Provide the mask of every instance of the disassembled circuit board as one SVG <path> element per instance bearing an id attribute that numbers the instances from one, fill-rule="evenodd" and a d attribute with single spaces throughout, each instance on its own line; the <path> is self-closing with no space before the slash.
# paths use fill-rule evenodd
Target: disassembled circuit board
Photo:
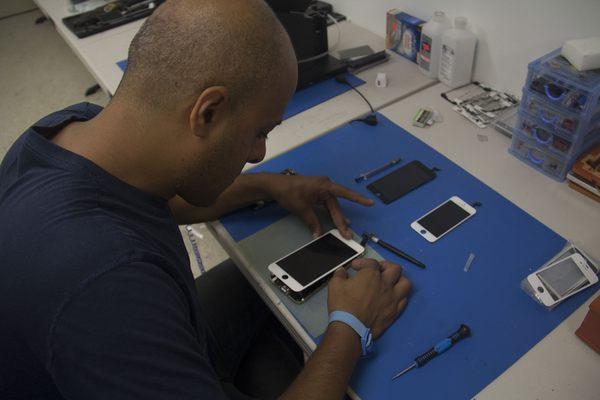
<path id="1" fill-rule="evenodd" d="M 454 105 L 453 109 L 476 125 L 481 128 L 485 128 L 495 121 L 501 112 L 519 104 L 519 100 L 514 95 L 499 91 L 478 82 L 474 82 L 466 86 L 448 91 L 441 94 L 442 97 Z"/>

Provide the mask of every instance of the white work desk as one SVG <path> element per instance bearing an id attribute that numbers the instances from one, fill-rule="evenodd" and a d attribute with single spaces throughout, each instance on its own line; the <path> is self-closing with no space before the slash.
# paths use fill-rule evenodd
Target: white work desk
<path id="1" fill-rule="evenodd" d="M 564 183 L 557 182 L 536 171 L 507 152 L 511 140 L 491 128 L 483 129 L 478 128 L 453 111 L 450 105 L 439 95 L 448 89 L 439 83 L 379 111 L 385 116 L 440 152 L 561 235 L 583 246 L 594 257 L 600 260 L 600 206 L 592 200 L 572 190 Z M 475 397 L 479 399 L 598 399 L 600 385 L 597 380 L 597 373 L 600 369 L 600 356 L 582 342 L 574 334 L 588 310 L 590 299 L 506 371 Z M 219 241 L 240 267 L 259 292 L 304 348 L 309 351 L 316 346 L 310 337 L 276 296 L 272 285 L 258 277 L 253 269 L 247 265 L 243 253 L 239 251 L 236 243 L 218 221 L 211 225 Z M 419 106 L 429 106 L 443 113 L 444 121 L 430 128 L 423 129 L 412 126 L 412 118 Z M 487 141 L 478 140 L 477 134 L 487 136 Z"/>
<path id="2" fill-rule="evenodd" d="M 53 22 L 57 31 L 84 65 L 104 91 L 111 95 L 115 92 L 122 74 L 115 62 L 127 58 L 127 50 L 130 42 L 145 20 L 138 20 L 125 25 L 81 39 L 76 36 L 67 28 L 62 19 L 71 15 L 66 8 L 66 0 L 33 0 L 47 18 Z M 95 57 L 91 57 L 94 51 L 98 51 Z M 110 66 L 111 61 L 114 65 Z M 123 40 L 128 37 L 127 41 Z"/>
<path id="3" fill-rule="evenodd" d="M 600 204 L 569 188 L 567 184 L 554 181 L 509 154 L 510 139 L 491 128 L 482 130 L 451 110 L 450 104 L 439 95 L 448 89 L 443 84 L 438 84 L 384 109 L 381 113 L 444 155 L 562 236 L 579 244 L 595 258 L 600 260 Z M 600 293 L 598 289 L 594 296 L 569 317 L 478 395 L 478 399 L 600 399 L 600 383 L 598 379 L 600 368 L 600 356 L 573 334 L 581 323 L 588 310 L 589 302 Z M 423 129 L 412 126 L 412 117 L 419 106 L 428 106 L 443 113 L 444 121 L 430 128 Z M 487 135 L 489 141 L 479 141 L 477 134 Z"/>

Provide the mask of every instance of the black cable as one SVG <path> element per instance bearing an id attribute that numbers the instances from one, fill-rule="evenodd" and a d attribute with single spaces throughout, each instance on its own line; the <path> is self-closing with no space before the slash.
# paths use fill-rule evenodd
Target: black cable
<path id="1" fill-rule="evenodd" d="M 371 111 L 371 114 L 361 119 L 353 120 L 363 122 L 368 125 L 373 126 L 378 124 L 377 118 L 375 114 L 375 111 L 371 104 L 363 94 L 353 85 L 347 80 L 345 75 L 341 74 L 335 77 L 336 82 L 348 85 L 352 89 L 359 94 L 362 98 L 368 105 Z"/>
<path id="2" fill-rule="evenodd" d="M 353 85 L 346 79 L 345 75 L 339 75 L 335 77 L 335 79 L 338 83 L 342 83 L 347 85 L 350 87 L 360 95 L 368 105 L 370 108 L 372 113 L 376 113 L 375 112 L 371 104 L 361 92 L 357 90 L 357 88 Z"/>

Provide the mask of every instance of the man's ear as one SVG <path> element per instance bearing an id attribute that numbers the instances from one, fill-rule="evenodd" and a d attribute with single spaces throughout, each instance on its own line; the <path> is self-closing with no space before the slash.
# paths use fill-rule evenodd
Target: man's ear
<path id="1" fill-rule="evenodd" d="M 213 86 L 204 90 L 198 97 L 191 111 L 189 119 L 190 127 L 193 134 L 200 137 L 206 137 L 219 118 L 222 118 L 225 113 L 225 108 L 229 101 L 229 94 L 227 88 L 223 86 Z"/>

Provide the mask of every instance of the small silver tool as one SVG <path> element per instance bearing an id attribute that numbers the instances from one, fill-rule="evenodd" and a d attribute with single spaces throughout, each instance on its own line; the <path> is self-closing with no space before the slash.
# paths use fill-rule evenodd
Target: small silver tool
<path id="1" fill-rule="evenodd" d="M 464 272 L 468 272 L 470 269 L 473 261 L 475 257 L 475 255 L 474 253 L 470 253 L 464 267 Z"/>
<path id="2" fill-rule="evenodd" d="M 357 177 L 355 178 L 355 182 L 359 183 L 360 182 L 366 180 L 387 169 L 401 162 L 402 160 L 400 157 L 399 158 L 392 160 L 389 162 L 383 165 L 366 172 L 361 174 Z"/>

